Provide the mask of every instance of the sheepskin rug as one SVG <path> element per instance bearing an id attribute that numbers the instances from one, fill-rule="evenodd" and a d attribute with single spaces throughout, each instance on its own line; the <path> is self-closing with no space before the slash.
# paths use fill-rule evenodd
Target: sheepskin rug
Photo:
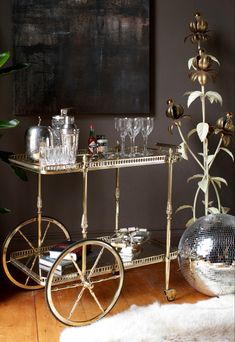
<path id="1" fill-rule="evenodd" d="M 60 342 L 76 342 L 80 341 L 89 342 L 161 342 L 165 341 L 186 342 L 234 342 L 235 340 L 235 295 L 226 295 L 219 298 L 213 298 L 192 304 L 169 304 L 161 305 L 157 302 L 144 307 L 132 306 L 126 311 L 103 319 L 85 327 L 67 328 L 63 331 L 60 338 Z"/>

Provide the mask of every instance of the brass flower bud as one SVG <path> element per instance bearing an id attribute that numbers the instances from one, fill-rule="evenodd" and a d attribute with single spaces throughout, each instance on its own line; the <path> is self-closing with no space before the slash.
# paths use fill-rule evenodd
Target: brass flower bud
<path id="1" fill-rule="evenodd" d="M 208 23 L 201 17 L 200 13 L 197 12 L 195 15 L 195 19 L 192 23 L 191 21 L 189 26 L 190 28 L 190 30 L 194 33 L 203 33 L 207 32 L 208 27 Z"/>
<path id="2" fill-rule="evenodd" d="M 204 71 L 195 71 L 189 74 L 191 80 L 194 82 L 197 80 L 198 80 L 199 84 L 203 86 L 206 85 L 206 84 L 208 80 L 209 76 L 208 72 Z"/>
<path id="3" fill-rule="evenodd" d="M 205 56 L 201 56 L 198 61 L 198 65 L 201 70 L 207 70 L 211 65 L 211 58 L 207 55 L 203 55 Z"/>
<path id="4" fill-rule="evenodd" d="M 224 118 L 223 117 L 219 117 L 221 118 L 217 119 L 216 123 L 216 127 L 220 129 L 223 129 L 224 125 Z"/>
<path id="5" fill-rule="evenodd" d="M 201 70 L 207 70 L 211 67 L 212 61 L 211 57 L 205 53 L 206 52 L 202 49 L 199 49 L 199 54 L 194 58 L 192 63 L 195 68 Z"/>
<path id="6" fill-rule="evenodd" d="M 228 112 L 227 111 L 225 119 L 224 117 L 220 117 L 216 122 L 216 127 L 220 129 L 224 129 L 231 132 L 234 131 L 234 126 L 235 128 L 233 121 L 233 114 L 232 112 Z"/>
<path id="7" fill-rule="evenodd" d="M 235 127 L 233 121 L 233 113 L 231 112 L 227 112 L 226 114 L 226 118 L 224 126 L 224 130 L 225 129 L 228 131 L 233 132 L 235 129 Z"/>
<path id="8" fill-rule="evenodd" d="M 184 107 L 179 104 L 175 104 L 173 99 L 168 99 L 167 102 L 168 107 L 166 111 L 166 116 L 173 119 L 174 120 L 176 120 L 183 116 L 184 112 Z"/>
<path id="9" fill-rule="evenodd" d="M 217 119 L 214 133 L 216 134 L 220 133 L 222 138 L 223 143 L 226 147 L 231 143 L 233 135 L 235 128 L 233 121 L 233 113 L 231 112 L 227 112 L 226 115 L 226 117 L 221 117 L 218 119 Z"/>
<path id="10" fill-rule="evenodd" d="M 198 81 L 200 85 L 205 86 L 207 82 L 208 78 L 207 74 L 205 72 L 201 72 L 198 76 Z"/>
<path id="11" fill-rule="evenodd" d="M 167 101 L 167 105 L 172 105 L 174 102 L 174 100 L 172 99 L 168 99 Z"/>

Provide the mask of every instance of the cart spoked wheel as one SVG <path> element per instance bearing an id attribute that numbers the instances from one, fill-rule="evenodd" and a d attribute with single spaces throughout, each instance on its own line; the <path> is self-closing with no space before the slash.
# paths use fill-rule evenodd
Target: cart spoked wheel
<path id="1" fill-rule="evenodd" d="M 62 223 L 50 217 L 42 217 L 40 227 L 41 235 L 40 240 L 42 245 L 38 249 L 38 230 L 39 226 L 37 217 L 36 217 L 23 222 L 14 229 L 7 237 L 3 245 L 2 261 L 4 270 L 8 278 L 17 286 L 26 289 L 38 289 L 44 286 L 40 284 L 39 274 L 41 276 L 41 271 L 39 268 L 39 257 L 50 249 L 50 247 L 62 241 L 71 240 L 69 233 Z"/>
<path id="2" fill-rule="evenodd" d="M 45 291 L 46 299 L 49 307 L 53 315 L 60 321 L 65 324 L 73 326 L 80 326 L 92 323 L 103 317 L 112 309 L 119 297 L 123 285 L 124 275 L 124 270 L 122 261 L 117 251 L 109 243 L 96 239 L 89 239 L 76 242 L 64 251 L 56 260 L 52 267 L 47 279 Z M 65 259 L 70 259 L 67 266 L 62 267 Z"/>

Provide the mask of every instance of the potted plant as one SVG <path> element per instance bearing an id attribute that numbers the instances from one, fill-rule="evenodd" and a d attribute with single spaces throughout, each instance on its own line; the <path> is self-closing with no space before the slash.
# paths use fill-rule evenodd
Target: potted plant
<path id="1" fill-rule="evenodd" d="M 0 53 L 0 77 L 11 74 L 26 68 L 30 65 L 26 63 L 21 63 L 17 64 L 7 67 L 5 65 L 8 61 L 10 58 L 10 52 L 2 52 L 4 53 Z M 10 119 L 12 120 L 0 120 L 0 139 L 6 130 L 17 127 L 19 125 L 19 121 L 15 119 Z M 9 164 L 9 157 L 12 153 L 11 152 L 3 151 L 0 150 L 0 160 Z M 14 166 L 10 166 L 14 171 L 22 180 L 26 180 L 27 178 L 25 172 Z M 6 213 L 10 211 L 9 209 L 5 208 L 0 208 L 0 213 Z"/>

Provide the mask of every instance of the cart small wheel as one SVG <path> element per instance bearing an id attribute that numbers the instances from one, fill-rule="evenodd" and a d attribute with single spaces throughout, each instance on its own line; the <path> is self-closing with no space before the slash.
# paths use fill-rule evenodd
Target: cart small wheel
<path id="1" fill-rule="evenodd" d="M 176 290 L 174 289 L 167 289 L 169 290 L 165 290 L 164 292 L 168 301 L 170 302 L 175 300 L 176 296 Z"/>
<path id="2" fill-rule="evenodd" d="M 96 239 L 87 239 L 76 242 L 69 247 L 57 258 L 50 271 L 47 278 L 45 292 L 46 300 L 53 315 L 60 321 L 65 324 L 72 326 L 80 326 L 92 323 L 103 317 L 112 309 L 119 297 L 123 285 L 124 275 L 124 269 L 122 261 L 117 251 L 109 243 Z M 64 269 L 62 264 L 70 257 L 70 259 Z M 76 260 L 73 259 L 76 254 Z"/>
<path id="3" fill-rule="evenodd" d="M 43 286 L 40 282 L 39 275 L 41 272 L 39 268 L 39 256 L 44 253 L 52 246 L 61 241 L 70 240 L 70 234 L 61 222 L 49 217 L 41 217 L 41 245 L 38 249 L 38 218 L 34 217 L 18 225 L 7 237 L 3 245 L 2 260 L 4 270 L 8 278 L 17 286 L 28 290 L 42 288 Z"/>

